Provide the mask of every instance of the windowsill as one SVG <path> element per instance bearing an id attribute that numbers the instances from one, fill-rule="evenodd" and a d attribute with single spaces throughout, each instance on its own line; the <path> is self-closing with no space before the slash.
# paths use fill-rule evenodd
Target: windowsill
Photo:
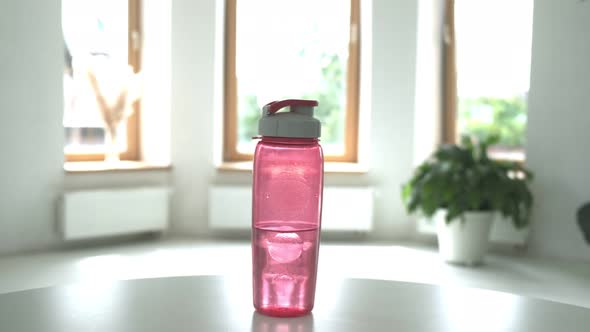
<path id="1" fill-rule="evenodd" d="M 356 163 L 344 162 L 325 162 L 324 167 L 324 173 L 334 173 L 363 174 L 368 172 L 368 168 L 364 165 Z M 240 162 L 224 162 L 220 165 L 217 166 L 217 170 L 221 171 L 238 172 L 251 172 L 253 163 L 250 161 L 244 161 Z"/>
<path id="2" fill-rule="evenodd" d="M 172 166 L 169 164 L 161 164 L 149 163 L 138 161 L 122 161 L 114 163 L 110 163 L 102 161 L 85 161 L 81 162 L 64 162 L 64 171 L 68 173 L 106 172 L 129 171 L 169 170 Z"/>

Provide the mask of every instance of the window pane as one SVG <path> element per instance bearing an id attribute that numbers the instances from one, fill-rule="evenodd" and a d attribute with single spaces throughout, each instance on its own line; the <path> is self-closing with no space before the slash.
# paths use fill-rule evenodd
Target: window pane
<path id="1" fill-rule="evenodd" d="M 71 154 L 80 153 L 104 153 L 104 147 L 105 134 L 103 121 L 97 103 L 95 93 L 88 81 L 88 70 L 93 68 L 98 79 L 104 80 L 104 76 L 114 76 L 112 72 L 100 72 L 100 68 L 126 68 L 128 61 L 128 2 L 119 0 L 62 0 L 62 26 L 65 44 L 64 97 L 64 116 L 63 121 L 66 140 L 64 151 Z M 126 150 L 126 141 L 121 139 L 121 151 Z M 127 137 L 123 131 L 120 136 Z"/>
<path id="2" fill-rule="evenodd" d="M 499 134 L 501 138 L 500 144 L 494 149 L 505 152 L 503 157 L 511 158 L 510 151 L 521 151 L 525 143 L 525 133 L 527 114 L 527 98 L 529 87 L 532 29 L 533 0 L 513 0 L 456 0 L 455 6 L 457 71 L 458 81 L 458 134 L 470 134 L 480 138 L 492 134 Z"/>
<path id="3" fill-rule="evenodd" d="M 295 1 L 252 0 L 237 2 L 236 43 L 236 58 L 238 110 L 238 152 L 251 153 L 253 148 L 252 136 L 257 136 L 257 122 L 260 116 L 260 108 L 270 101 L 288 98 L 316 99 L 320 102 L 316 114 L 322 123 L 322 143 L 327 154 L 342 154 L 344 150 L 346 99 L 346 87 L 350 15 L 350 3 L 340 0 L 329 0 L 319 1 L 307 0 Z"/>

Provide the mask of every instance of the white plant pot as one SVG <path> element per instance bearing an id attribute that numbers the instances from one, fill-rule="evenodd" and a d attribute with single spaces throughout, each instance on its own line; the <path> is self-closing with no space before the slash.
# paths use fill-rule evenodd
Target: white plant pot
<path id="1" fill-rule="evenodd" d="M 448 225 L 445 220 L 446 214 L 446 210 L 442 209 L 436 212 L 432 219 L 436 222 L 439 252 L 443 259 L 448 262 L 470 265 L 478 264 L 482 262 L 488 247 L 491 226 L 493 219 L 493 212 L 469 212 L 465 213 L 463 218 L 452 219 Z"/>

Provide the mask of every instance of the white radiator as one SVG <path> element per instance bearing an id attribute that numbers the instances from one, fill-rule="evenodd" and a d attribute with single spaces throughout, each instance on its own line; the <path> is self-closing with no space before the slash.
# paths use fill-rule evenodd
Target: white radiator
<path id="1" fill-rule="evenodd" d="M 367 232 L 372 229 L 373 209 L 373 190 L 369 187 L 335 187 L 324 187 L 323 201 L 322 224 L 322 230 Z M 251 187 L 241 186 L 212 186 L 209 191 L 209 225 L 212 230 L 234 230 L 247 229 L 251 227 L 251 207 L 252 203 L 251 196 Z"/>
<path id="2" fill-rule="evenodd" d="M 490 237 L 490 241 L 493 243 L 513 245 L 522 246 L 526 244 L 529 232 L 529 228 L 519 229 L 515 228 L 510 220 L 506 220 L 499 212 L 494 217 Z M 434 222 L 430 222 L 427 218 L 420 218 L 417 223 L 417 232 L 424 234 L 436 234 L 436 227 Z"/>
<path id="3" fill-rule="evenodd" d="M 61 228 L 64 238 L 68 240 L 135 233 L 151 231 L 163 231 L 167 226 L 168 222 L 169 190 L 165 188 L 132 188 L 128 189 L 97 190 L 89 191 L 73 191 L 64 193 L 59 205 Z"/>

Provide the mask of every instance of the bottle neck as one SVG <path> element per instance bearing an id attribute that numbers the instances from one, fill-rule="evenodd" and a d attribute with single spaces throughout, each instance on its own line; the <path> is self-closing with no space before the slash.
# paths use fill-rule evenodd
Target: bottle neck
<path id="1" fill-rule="evenodd" d="M 262 136 L 260 140 L 264 143 L 278 144 L 293 145 L 313 145 L 318 144 L 319 140 L 318 138 L 300 138 L 280 137 Z"/>

